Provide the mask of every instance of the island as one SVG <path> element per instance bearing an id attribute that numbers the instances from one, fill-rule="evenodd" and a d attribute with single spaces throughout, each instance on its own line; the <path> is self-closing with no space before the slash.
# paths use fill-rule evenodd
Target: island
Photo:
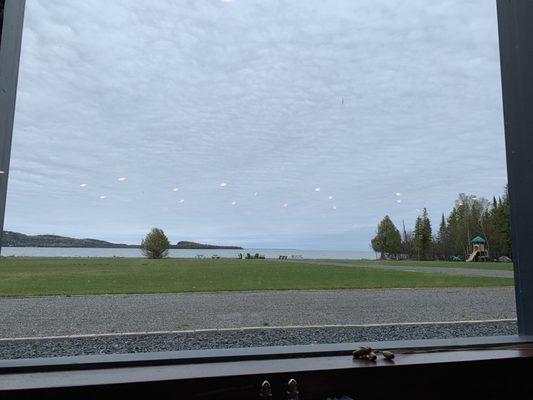
<path id="1" fill-rule="evenodd" d="M 138 248 L 138 245 L 119 244 L 95 239 L 79 239 L 55 235 L 46 234 L 42 235 L 27 235 L 20 233 L 7 231 L 3 231 L 2 246 L 7 247 L 49 247 L 72 248 Z"/>
<path id="2" fill-rule="evenodd" d="M 87 238 L 81 239 L 48 234 L 40 235 L 28 235 L 20 233 L 8 231 L 3 231 L 2 246 L 7 247 L 37 247 L 41 248 L 45 247 L 58 248 L 139 248 L 140 245 L 116 243 L 100 240 Z M 222 246 L 205 244 L 189 241 L 179 241 L 176 245 L 172 245 L 170 249 L 221 249 L 242 250 L 243 248 L 239 246 Z"/>
<path id="3" fill-rule="evenodd" d="M 226 246 L 212 245 L 199 243 L 188 241 L 180 241 L 175 245 L 170 248 L 177 249 L 223 249 L 238 250 L 242 250 L 243 248 L 239 246 Z"/>

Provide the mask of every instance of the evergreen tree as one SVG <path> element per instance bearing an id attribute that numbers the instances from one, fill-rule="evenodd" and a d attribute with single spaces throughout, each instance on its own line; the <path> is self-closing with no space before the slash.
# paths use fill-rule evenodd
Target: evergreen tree
<path id="1" fill-rule="evenodd" d="M 504 197 L 502 203 L 502 210 L 501 225 L 499 226 L 503 239 L 503 243 L 504 245 L 503 250 L 506 256 L 512 257 L 512 240 L 511 225 L 510 208 L 510 204 L 508 192 L 508 187 L 506 186 Z"/>
<path id="2" fill-rule="evenodd" d="M 426 208 L 424 207 L 422 217 L 418 216 L 415 224 L 414 237 L 414 245 L 417 252 L 417 258 L 420 260 L 429 260 L 433 259 L 433 247 L 432 232 L 431 223 L 429 219 L 428 213 Z"/>
<path id="3" fill-rule="evenodd" d="M 493 199 L 492 205 L 488 213 L 487 220 L 487 225 L 488 235 L 490 239 L 490 257 L 496 259 L 502 256 L 511 257 L 512 249 L 512 243 L 510 221 L 510 211 L 508 194 L 506 189 L 503 198 Z"/>
<path id="4" fill-rule="evenodd" d="M 416 256 L 417 260 L 421 260 L 421 253 L 422 231 L 422 226 L 423 224 L 422 219 L 419 215 L 416 220 L 413 235 L 413 246 L 416 253 Z"/>
<path id="5" fill-rule="evenodd" d="M 391 258 L 392 257 L 397 258 L 401 252 L 402 248 L 401 236 L 399 231 L 391 220 L 388 215 L 378 224 L 377 233 L 371 243 L 373 250 L 380 253 L 381 259 Z"/>
<path id="6" fill-rule="evenodd" d="M 140 247 L 143 253 L 147 258 L 156 259 L 160 259 L 166 257 L 168 254 L 168 250 L 170 247 L 170 243 L 168 239 L 163 230 L 157 228 L 153 228 L 146 236 L 142 242 Z"/>
<path id="7" fill-rule="evenodd" d="M 448 247 L 449 249 L 448 240 L 448 228 L 445 217 L 444 212 L 442 215 L 438 233 L 435 242 L 435 255 L 437 258 L 446 259 L 450 258 Z"/>

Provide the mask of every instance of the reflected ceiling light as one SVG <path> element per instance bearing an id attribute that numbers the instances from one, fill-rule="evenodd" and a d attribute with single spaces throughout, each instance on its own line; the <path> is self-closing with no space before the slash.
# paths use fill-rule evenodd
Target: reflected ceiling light
<path id="1" fill-rule="evenodd" d="M 117 180 L 120 182 L 126 181 L 126 177 L 119 177 Z"/>
<path id="2" fill-rule="evenodd" d="M 400 192 L 396 192 L 395 194 L 398 198 L 399 196 L 400 198 L 401 194 Z"/>
<path id="3" fill-rule="evenodd" d="M 315 190 L 315 192 L 320 192 L 321 190 L 321 188 L 320 187 L 316 187 Z"/>
<path id="4" fill-rule="evenodd" d="M 178 201 L 180 202 L 178 203 L 183 204 L 185 201 L 185 199 L 182 199 Z"/>
<path id="5" fill-rule="evenodd" d="M 330 200 L 333 200 L 334 198 L 334 197 L 330 195 L 331 196 L 328 196 L 329 201 Z"/>
<path id="6" fill-rule="evenodd" d="M 226 182 L 222 182 L 218 185 L 221 187 L 222 187 L 222 188 L 227 186 L 229 184 Z"/>
<path id="7" fill-rule="evenodd" d="M 287 208 L 288 207 L 288 203 L 284 203 L 282 206 L 283 208 Z"/>
<path id="8" fill-rule="evenodd" d="M 87 183 L 82 183 L 81 182 L 80 187 L 84 188 L 82 187 L 87 187 Z"/>
<path id="9" fill-rule="evenodd" d="M 258 196 L 258 192 L 254 192 L 254 196 L 257 197 Z"/>
<path id="10" fill-rule="evenodd" d="M 98 198 L 102 199 L 106 199 L 108 197 L 106 195 L 102 195 Z"/>
<path id="11" fill-rule="evenodd" d="M 336 210 L 337 208 L 336 204 L 335 206 L 334 204 L 332 207 L 333 210 Z"/>
<path id="12" fill-rule="evenodd" d="M 233 0 L 222 0 L 223 3 L 228 4 L 233 2 Z"/>
<path id="13" fill-rule="evenodd" d="M 403 201 L 401 199 L 397 199 L 396 201 L 397 203 L 401 203 Z"/>
<path id="14" fill-rule="evenodd" d="M 0 170 L 0 175 L 3 174 L 5 174 L 5 171 L 4 170 Z"/>
<path id="15" fill-rule="evenodd" d="M 177 192 L 179 190 L 177 187 L 175 188 L 172 189 L 173 192 Z"/>
<path id="16" fill-rule="evenodd" d="M 231 204 L 233 206 L 234 206 L 238 203 L 236 201 L 232 201 Z"/>

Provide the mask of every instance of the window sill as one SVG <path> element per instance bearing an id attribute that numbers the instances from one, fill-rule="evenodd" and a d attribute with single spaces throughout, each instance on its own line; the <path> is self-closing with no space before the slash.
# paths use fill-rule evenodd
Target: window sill
<path id="1" fill-rule="evenodd" d="M 490 337 L 342 344 L 211 350 L 158 353 L 71 357 L 42 359 L 6 360 L 0 362 L 0 394 L 13 394 L 21 391 L 32 390 L 43 391 L 63 389 L 76 390 L 87 390 L 91 388 L 106 388 L 143 385 L 166 384 L 189 387 L 189 383 L 201 381 L 208 387 L 215 382 L 238 380 L 241 384 L 245 380 L 247 389 L 258 392 L 258 388 L 263 379 L 282 375 L 295 376 L 304 381 L 317 374 L 334 381 L 341 371 L 345 374 L 361 374 L 364 370 L 395 371 L 402 375 L 405 369 L 443 365 L 448 365 L 448 374 L 455 368 L 449 368 L 450 364 L 461 365 L 476 363 L 498 363 L 498 365 L 522 359 L 533 360 L 533 338 L 516 336 Z M 362 345 L 380 349 L 394 349 L 398 355 L 393 363 L 380 358 L 376 363 L 352 359 L 351 352 Z M 233 385 L 223 385 L 234 389 Z"/>

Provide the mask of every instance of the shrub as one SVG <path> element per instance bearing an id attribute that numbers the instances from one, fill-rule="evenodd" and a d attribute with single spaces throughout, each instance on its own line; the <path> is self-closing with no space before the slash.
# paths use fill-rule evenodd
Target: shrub
<path id="1" fill-rule="evenodd" d="M 170 247 L 170 243 L 168 239 L 163 230 L 157 228 L 153 228 L 145 237 L 141 244 L 141 249 L 144 256 L 151 259 L 160 259 L 166 257 L 168 254 L 168 250 Z"/>

